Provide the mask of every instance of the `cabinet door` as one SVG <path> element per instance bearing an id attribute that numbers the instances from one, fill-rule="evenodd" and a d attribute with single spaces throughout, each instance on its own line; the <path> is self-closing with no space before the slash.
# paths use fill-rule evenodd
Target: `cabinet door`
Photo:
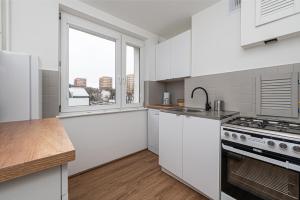
<path id="1" fill-rule="evenodd" d="M 0 184 L 0 199 L 3 200 L 61 200 L 62 196 L 62 188 L 61 183 L 62 179 L 61 174 L 61 166 L 52 168 L 43 171 L 28 175 L 8 181 L 4 182 Z"/>
<path id="2" fill-rule="evenodd" d="M 220 121 L 208 119 L 192 117 L 184 117 L 183 140 L 183 180 L 185 181 L 209 197 L 216 200 L 219 199 L 220 193 Z"/>
<path id="3" fill-rule="evenodd" d="M 191 66 L 191 31 L 189 30 L 171 39 L 171 78 L 177 78 L 190 76 Z"/>
<path id="4" fill-rule="evenodd" d="M 159 80 L 163 80 L 170 79 L 170 41 L 168 40 L 164 42 L 157 45 L 156 54 L 156 79 Z"/>
<path id="5" fill-rule="evenodd" d="M 154 154 L 155 152 L 158 156 L 159 154 L 159 111 L 157 111 L 159 110 L 155 111 L 154 120 Z"/>
<path id="6" fill-rule="evenodd" d="M 160 112 L 159 117 L 159 164 L 164 168 L 172 173 L 178 177 L 182 178 L 182 136 L 183 116 L 179 116 L 174 114 Z"/>
<path id="7" fill-rule="evenodd" d="M 153 152 L 153 153 L 158 154 L 158 153 L 159 146 L 158 148 L 159 141 L 158 143 L 159 137 L 159 126 L 158 128 L 159 120 L 158 122 L 159 114 L 159 110 L 149 110 L 148 113 L 148 149 Z"/>
<path id="8" fill-rule="evenodd" d="M 241 2 L 241 45 L 244 47 L 252 47 L 259 44 L 264 46 L 264 42 L 275 38 L 279 41 L 299 34 L 300 30 L 300 13 L 299 15 L 300 10 L 299 1 L 282 0 L 272 1 L 259 0 L 253 1 L 248 1 L 246 0 Z"/>

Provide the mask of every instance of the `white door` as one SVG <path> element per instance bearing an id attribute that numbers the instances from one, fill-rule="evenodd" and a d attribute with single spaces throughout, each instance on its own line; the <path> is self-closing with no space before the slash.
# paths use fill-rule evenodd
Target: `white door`
<path id="1" fill-rule="evenodd" d="M 183 140 L 183 180 L 191 185 L 209 197 L 215 200 L 219 200 L 220 194 L 220 121 L 202 118 L 190 117 L 184 117 Z"/>
<path id="2" fill-rule="evenodd" d="M 156 79 L 159 80 L 163 80 L 170 79 L 170 63 L 170 41 L 168 40 L 166 41 L 161 43 L 157 45 L 156 54 Z"/>
<path id="3" fill-rule="evenodd" d="M 164 168 L 180 178 L 182 178 L 182 136 L 183 120 L 183 116 L 168 113 L 160 112 L 159 117 L 159 164 Z"/>
<path id="4" fill-rule="evenodd" d="M 148 149 L 153 152 L 153 153 L 158 154 L 159 149 L 158 144 L 159 146 L 159 126 L 158 128 L 159 120 L 159 110 L 148 110 Z"/>
<path id="5" fill-rule="evenodd" d="M 190 76 L 191 68 L 191 31 L 189 30 L 185 32 L 179 35 L 178 35 L 171 39 L 171 78 L 175 78 L 186 77 Z"/>

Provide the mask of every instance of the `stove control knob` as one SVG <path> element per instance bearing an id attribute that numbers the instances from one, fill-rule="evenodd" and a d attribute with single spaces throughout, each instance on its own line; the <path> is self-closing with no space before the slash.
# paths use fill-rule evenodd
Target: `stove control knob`
<path id="1" fill-rule="evenodd" d="M 226 132 L 223 134 L 227 137 L 229 137 L 231 135 L 227 132 Z"/>
<path id="2" fill-rule="evenodd" d="M 296 153 L 300 153 L 300 146 L 294 146 L 293 149 Z"/>
<path id="3" fill-rule="evenodd" d="M 235 139 L 237 139 L 237 135 L 234 133 L 233 132 L 232 137 Z"/>
<path id="4" fill-rule="evenodd" d="M 271 141 L 268 141 L 267 143 L 270 147 L 274 147 L 275 146 L 275 142 Z"/>
<path id="5" fill-rule="evenodd" d="M 242 135 L 241 134 L 240 139 L 245 141 L 246 140 L 246 136 L 244 135 Z"/>
<path id="6" fill-rule="evenodd" d="M 279 146 L 280 148 L 286 150 L 288 148 L 287 144 L 283 143 L 280 143 Z"/>

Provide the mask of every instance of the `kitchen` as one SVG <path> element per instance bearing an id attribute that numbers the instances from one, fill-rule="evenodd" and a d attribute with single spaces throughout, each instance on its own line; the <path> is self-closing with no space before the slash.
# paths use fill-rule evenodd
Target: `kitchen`
<path id="1" fill-rule="evenodd" d="M 1 28 L 0 81 L 3 86 L 0 97 L 0 200 L 26 199 L 201 199 L 243 200 L 252 199 L 299 199 L 300 146 L 299 129 L 300 16 L 298 0 L 273 1 L 221 0 L 189 1 L 108 1 L 80 0 L 1 0 Z"/>

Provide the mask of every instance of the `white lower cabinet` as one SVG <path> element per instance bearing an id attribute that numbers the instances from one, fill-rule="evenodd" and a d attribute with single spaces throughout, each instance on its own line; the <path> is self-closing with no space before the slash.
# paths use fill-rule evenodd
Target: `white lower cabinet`
<path id="1" fill-rule="evenodd" d="M 56 167 L 32 174 L 21 177 L 11 180 L 0 183 L 0 199 L 3 200 L 61 200 L 68 199 L 68 177 L 67 166 L 65 165 Z"/>
<path id="2" fill-rule="evenodd" d="M 197 189 L 204 194 L 211 198 L 211 199 L 218 200 L 220 199 L 220 125 L 220 121 L 203 118 L 191 117 L 184 117 L 183 140 L 183 180 Z"/>
<path id="3" fill-rule="evenodd" d="M 159 117 L 159 164 L 164 168 L 179 178 L 211 199 L 216 200 L 220 200 L 220 131 L 221 121 L 197 117 L 181 116 L 175 114 L 160 112 Z"/>
<path id="4" fill-rule="evenodd" d="M 148 149 L 153 152 L 153 153 L 158 154 L 159 150 L 159 110 L 151 109 L 149 109 L 148 112 Z"/>
<path id="5" fill-rule="evenodd" d="M 182 136 L 183 120 L 183 116 L 168 113 L 160 112 L 159 117 L 159 164 L 164 168 L 178 177 L 182 179 Z"/>

